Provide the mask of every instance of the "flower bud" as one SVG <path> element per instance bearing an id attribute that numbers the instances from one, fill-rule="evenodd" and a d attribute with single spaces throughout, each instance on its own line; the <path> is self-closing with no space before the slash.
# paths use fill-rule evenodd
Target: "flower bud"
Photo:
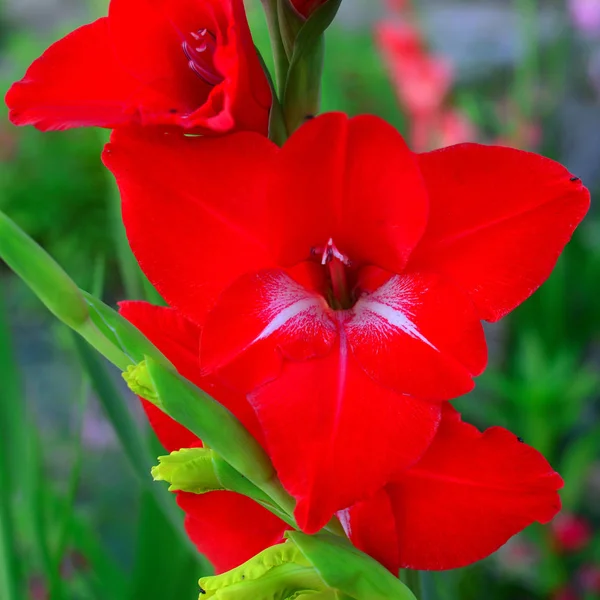
<path id="1" fill-rule="evenodd" d="M 306 597 L 312 599 L 332 600 L 346 598 L 327 586 L 311 563 L 307 560 L 294 543 L 288 542 L 268 548 L 239 567 L 220 575 L 200 579 L 199 583 L 201 591 L 200 600 L 211 598 L 218 600 L 249 600 L 298 599 Z"/>
<path id="2" fill-rule="evenodd" d="M 182 491 L 197 494 L 201 494 L 212 491 L 224 489 L 217 475 L 213 462 L 214 451 L 204 448 L 184 448 L 169 455 L 159 457 L 159 465 L 152 468 L 151 472 L 155 481 L 165 481 L 170 484 L 169 491 Z"/>
<path id="3" fill-rule="evenodd" d="M 154 384 L 148 372 L 146 362 L 143 361 L 138 364 L 128 366 L 126 371 L 121 374 L 123 378 L 132 392 L 158 407 L 164 410 L 162 406 L 158 395 L 155 389 Z"/>

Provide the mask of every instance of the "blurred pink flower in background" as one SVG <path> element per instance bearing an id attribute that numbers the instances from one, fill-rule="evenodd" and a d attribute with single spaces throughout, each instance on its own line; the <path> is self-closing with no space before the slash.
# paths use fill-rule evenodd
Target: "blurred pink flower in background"
<path id="1" fill-rule="evenodd" d="M 592 594 L 600 595 L 600 566 L 594 565 L 584 565 L 580 570 L 578 576 L 581 587 L 585 592 Z"/>
<path id="2" fill-rule="evenodd" d="M 384 21 L 375 28 L 375 40 L 388 71 L 399 102 L 406 114 L 409 124 L 409 136 L 412 149 L 419 152 L 466 141 L 474 141 L 477 136 L 477 130 L 465 115 L 454 109 L 445 109 L 445 104 L 452 85 L 454 76 L 452 63 L 444 57 L 429 53 L 417 27 L 406 21 Z"/>
<path id="3" fill-rule="evenodd" d="M 569 587 L 564 587 L 559 590 L 552 595 L 552 600 L 581 600 L 579 595 L 574 590 Z"/>
<path id="4" fill-rule="evenodd" d="M 399 100 L 409 115 L 421 118 L 432 115 L 439 111 L 451 86 L 453 78 L 453 69 L 449 61 L 444 58 L 429 54 L 424 50 L 419 32 L 412 26 L 402 22 L 396 23 L 384 22 L 376 27 L 376 41 L 388 69 Z"/>
<path id="5" fill-rule="evenodd" d="M 600 34 L 600 0 L 569 0 L 568 5 L 571 18 L 575 27 L 585 34 Z"/>
<path id="6" fill-rule="evenodd" d="M 592 535 L 592 530 L 590 525 L 587 520 L 579 516 L 567 513 L 561 513 L 555 518 L 550 527 L 551 527 L 553 542 L 557 550 L 565 553 L 576 552 L 584 548 L 590 542 Z"/>

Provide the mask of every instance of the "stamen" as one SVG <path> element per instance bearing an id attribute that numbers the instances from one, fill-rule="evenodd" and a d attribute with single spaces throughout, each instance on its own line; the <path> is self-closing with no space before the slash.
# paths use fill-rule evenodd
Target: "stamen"
<path id="1" fill-rule="evenodd" d="M 346 266 L 350 266 L 350 260 L 338 250 L 334 243 L 331 237 L 326 244 L 325 248 L 313 248 L 311 251 L 312 254 L 317 255 L 321 255 L 321 264 L 326 265 L 331 262 L 334 258 L 336 259 Z"/>
<path id="2" fill-rule="evenodd" d="M 214 34 L 206 29 L 202 29 L 195 32 L 190 32 L 190 36 L 194 41 L 191 45 L 187 40 L 182 42 L 182 47 L 183 51 L 188 60 L 188 65 L 193 72 L 209 85 L 214 86 L 222 82 L 224 78 L 217 71 L 214 64 L 214 53 L 217 47 L 216 38 Z"/>
<path id="3" fill-rule="evenodd" d="M 351 261 L 337 249 L 331 237 L 324 248 L 317 247 L 311 249 L 311 255 L 320 257 L 322 266 L 327 266 L 331 288 L 330 304 L 335 309 L 344 309 L 349 308 L 352 304 L 352 295 L 348 284 L 346 268 L 351 266 Z"/>

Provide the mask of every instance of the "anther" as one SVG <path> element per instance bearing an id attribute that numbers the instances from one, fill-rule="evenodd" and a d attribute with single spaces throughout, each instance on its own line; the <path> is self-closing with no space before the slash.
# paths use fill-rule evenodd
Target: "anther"
<path id="1" fill-rule="evenodd" d="M 192 45 L 187 41 L 183 41 L 182 46 L 183 51 L 187 59 L 190 69 L 204 81 L 208 84 L 213 86 L 222 82 L 223 78 L 217 71 L 213 63 L 214 53 L 217 47 L 216 38 L 214 34 L 206 29 L 202 29 L 196 32 L 190 32 L 190 36 L 196 42 Z"/>

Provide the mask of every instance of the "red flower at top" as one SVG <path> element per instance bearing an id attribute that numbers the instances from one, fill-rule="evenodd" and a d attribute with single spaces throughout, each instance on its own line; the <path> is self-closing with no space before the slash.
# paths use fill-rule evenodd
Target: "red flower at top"
<path id="1" fill-rule="evenodd" d="M 83 126 L 116 127 L 129 124 L 154 125 L 178 127 L 190 132 L 207 134 L 228 132 L 234 130 L 251 130 L 266 134 L 271 103 L 270 88 L 253 45 L 242 0 L 111 0 L 108 16 L 76 30 L 53 45 L 31 65 L 24 78 L 12 86 L 6 97 L 11 121 L 18 125 L 33 125 L 42 130 L 58 130 Z"/>
<path id="2" fill-rule="evenodd" d="M 304 125 L 281 150 L 262 136 L 246 133 L 215 139 L 144 135 L 117 130 L 104 156 L 120 185 L 128 237 L 143 269 L 169 303 L 203 328 L 200 349 L 200 368 L 247 392 L 260 422 L 267 447 L 284 486 L 299 500 L 295 515 L 302 529 L 311 533 L 324 525 L 332 514 L 375 492 L 423 455 L 438 428 L 443 401 L 469 391 L 486 362 L 486 348 L 480 319 L 497 320 L 523 301 L 543 282 L 589 205 L 589 192 L 560 165 L 542 157 L 511 149 L 467 144 L 417 156 L 409 151 L 398 132 L 377 117 L 327 114 Z"/>

